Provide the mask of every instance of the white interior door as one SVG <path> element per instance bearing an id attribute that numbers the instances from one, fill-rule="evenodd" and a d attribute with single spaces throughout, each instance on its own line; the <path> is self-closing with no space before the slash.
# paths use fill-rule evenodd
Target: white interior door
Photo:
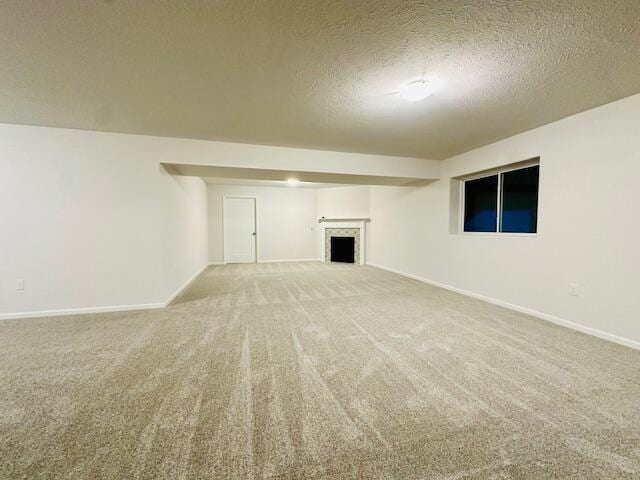
<path id="1" fill-rule="evenodd" d="M 223 202 L 224 234 L 224 250 L 225 262 L 230 263 L 256 263 L 256 203 L 255 198 L 225 197 Z"/>

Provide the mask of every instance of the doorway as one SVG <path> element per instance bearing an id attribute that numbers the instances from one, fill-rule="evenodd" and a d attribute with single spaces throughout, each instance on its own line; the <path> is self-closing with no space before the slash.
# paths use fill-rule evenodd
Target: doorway
<path id="1" fill-rule="evenodd" d="M 256 197 L 230 197 L 224 196 L 223 201 L 223 246 L 225 263 L 255 263 L 257 255 Z"/>

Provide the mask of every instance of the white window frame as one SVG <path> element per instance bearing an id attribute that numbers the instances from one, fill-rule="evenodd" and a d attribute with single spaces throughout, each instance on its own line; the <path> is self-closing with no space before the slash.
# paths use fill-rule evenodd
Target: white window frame
<path id="1" fill-rule="evenodd" d="M 488 170 L 465 176 L 461 178 L 459 223 L 460 227 L 460 234 L 466 235 L 497 236 L 537 237 L 540 229 L 540 211 L 539 207 L 540 191 L 540 180 L 538 183 L 538 202 L 536 210 L 537 215 L 536 232 L 501 232 L 502 210 L 502 174 L 505 173 L 540 165 L 540 158 L 525 161 L 499 168 Z M 466 182 L 483 178 L 493 177 L 498 176 L 497 197 L 497 206 L 496 231 L 486 232 L 481 232 L 465 231 L 464 226 L 465 198 Z"/>

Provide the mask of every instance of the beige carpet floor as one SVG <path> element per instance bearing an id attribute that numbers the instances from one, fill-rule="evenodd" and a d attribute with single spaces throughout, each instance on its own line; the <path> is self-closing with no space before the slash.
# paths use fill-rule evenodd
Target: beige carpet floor
<path id="1" fill-rule="evenodd" d="M 5 479 L 449 479 L 640 479 L 640 352 L 558 327 L 552 324 L 369 267 L 312 263 L 210 267 L 172 307 L 161 310 L 8 321 L 0 322 L 0 478 Z"/>

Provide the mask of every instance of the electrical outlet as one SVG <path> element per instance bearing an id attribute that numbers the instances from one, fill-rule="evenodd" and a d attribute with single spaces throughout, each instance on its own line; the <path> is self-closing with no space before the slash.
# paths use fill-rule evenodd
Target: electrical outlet
<path id="1" fill-rule="evenodd" d="M 20 290 L 18 291 L 24 290 L 24 280 L 22 279 L 17 279 L 16 282 L 16 290 Z"/>
<path id="2" fill-rule="evenodd" d="M 579 295 L 579 291 L 578 284 L 574 283 L 570 283 L 569 286 L 569 295 L 573 296 L 577 296 Z"/>

